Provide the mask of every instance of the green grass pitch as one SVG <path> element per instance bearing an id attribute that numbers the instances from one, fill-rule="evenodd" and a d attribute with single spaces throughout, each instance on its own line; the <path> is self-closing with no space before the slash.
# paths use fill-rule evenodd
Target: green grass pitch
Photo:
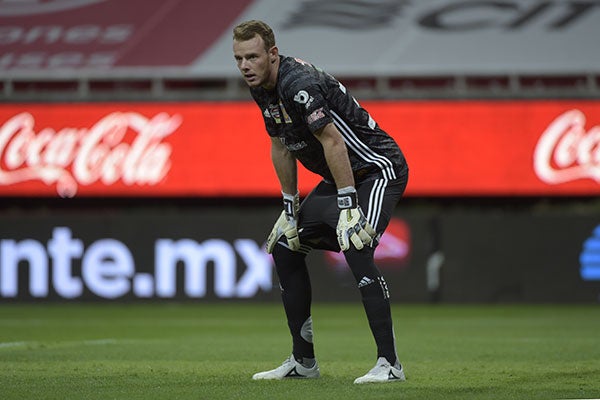
<path id="1" fill-rule="evenodd" d="M 316 350 L 322 374 L 319 380 L 252 381 L 253 372 L 277 367 L 289 354 L 291 347 L 282 309 L 279 304 L 234 303 L 78 304 L 5 304 L 0 305 L 0 399 L 344 399 L 579 399 L 600 398 L 600 307 L 596 305 L 393 305 L 398 351 L 406 370 L 407 382 L 353 386 L 353 379 L 372 367 L 375 360 L 374 345 L 360 304 L 314 304 L 313 311 Z"/>

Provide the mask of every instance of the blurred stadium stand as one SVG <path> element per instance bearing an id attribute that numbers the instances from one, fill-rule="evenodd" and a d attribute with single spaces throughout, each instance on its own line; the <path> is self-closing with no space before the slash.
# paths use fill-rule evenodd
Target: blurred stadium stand
<path id="1" fill-rule="evenodd" d="M 600 36 L 600 2 L 559 0 L 488 1 L 436 0 L 313 1 L 239 0 L 218 3 L 198 0 L 68 0 L 0 1 L 0 102 L 52 101 L 108 101 L 235 100 L 248 99 L 248 91 L 238 76 L 231 54 L 231 27 L 241 20 L 262 18 L 275 28 L 281 53 L 297 56 L 314 62 L 334 74 L 361 99 L 596 98 L 600 96 L 600 57 L 597 41 Z"/>

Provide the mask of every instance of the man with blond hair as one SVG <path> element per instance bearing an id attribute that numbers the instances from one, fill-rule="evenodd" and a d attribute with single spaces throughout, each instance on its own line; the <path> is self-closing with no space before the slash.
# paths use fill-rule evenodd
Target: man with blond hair
<path id="1" fill-rule="evenodd" d="M 354 383 L 404 381 L 405 375 L 397 356 L 388 289 L 384 278 L 374 262 L 374 251 L 407 184 L 408 168 L 402 152 L 392 137 L 388 135 L 335 78 L 316 67 L 299 59 L 279 54 L 273 31 L 265 22 L 253 20 L 238 24 L 233 31 L 233 51 L 237 66 L 263 116 L 267 132 L 271 139 L 271 158 L 283 194 L 283 210 L 267 239 L 267 251 L 273 256 L 282 292 L 282 299 L 292 339 L 292 354 L 279 368 L 254 374 L 253 379 L 316 378 L 321 375 L 314 352 L 311 310 L 312 293 L 305 257 L 313 249 L 342 251 L 356 281 L 377 349 L 377 363 L 367 374 L 356 379 Z M 297 161 L 309 170 L 324 178 L 300 204 L 297 177 Z"/>

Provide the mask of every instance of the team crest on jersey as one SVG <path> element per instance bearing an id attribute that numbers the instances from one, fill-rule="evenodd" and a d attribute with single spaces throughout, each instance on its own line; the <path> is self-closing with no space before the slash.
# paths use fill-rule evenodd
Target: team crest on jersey
<path id="1" fill-rule="evenodd" d="M 271 118 L 273 118 L 277 124 L 281 124 L 282 123 L 280 110 L 278 105 L 276 104 L 269 104 L 268 109 L 267 111 Z"/>
<path id="2" fill-rule="evenodd" d="M 287 124 L 291 124 L 292 120 L 286 110 L 280 99 L 278 104 L 269 104 L 268 108 L 265 110 L 264 114 L 266 117 L 270 117 L 274 119 L 275 123 L 280 124 L 284 122 Z"/>

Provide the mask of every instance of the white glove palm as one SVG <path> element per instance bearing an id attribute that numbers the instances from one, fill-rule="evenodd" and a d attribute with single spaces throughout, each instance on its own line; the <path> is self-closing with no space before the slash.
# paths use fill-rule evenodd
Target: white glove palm
<path id="1" fill-rule="evenodd" d="M 280 215 L 267 239 L 266 246 L 267 253 L 271 254 L 278 240 L 284 235 L 286 236 L 287 242 L 290 249 L 294 251 L 300 249 L 300 243 L 297 228 L 297 222 L 299 206 L 299 194 L 291 195 L 283 193 L 284 210 Z"/>
<path id="2" fill-rule="evenodd" d="M 351 242 L 357 250 L 363 249 L 365 245 L 370 244 L 377 235 L 376 232 L 366 219 L 361 209 L 358 205 L 356 190 L 352 187 L 349 187 L 338 190 L 338 206 L 340 209 L 340 213 L 336 230 L 339 245 L 342 251 L 347 251 L 350 247 Z"/>

